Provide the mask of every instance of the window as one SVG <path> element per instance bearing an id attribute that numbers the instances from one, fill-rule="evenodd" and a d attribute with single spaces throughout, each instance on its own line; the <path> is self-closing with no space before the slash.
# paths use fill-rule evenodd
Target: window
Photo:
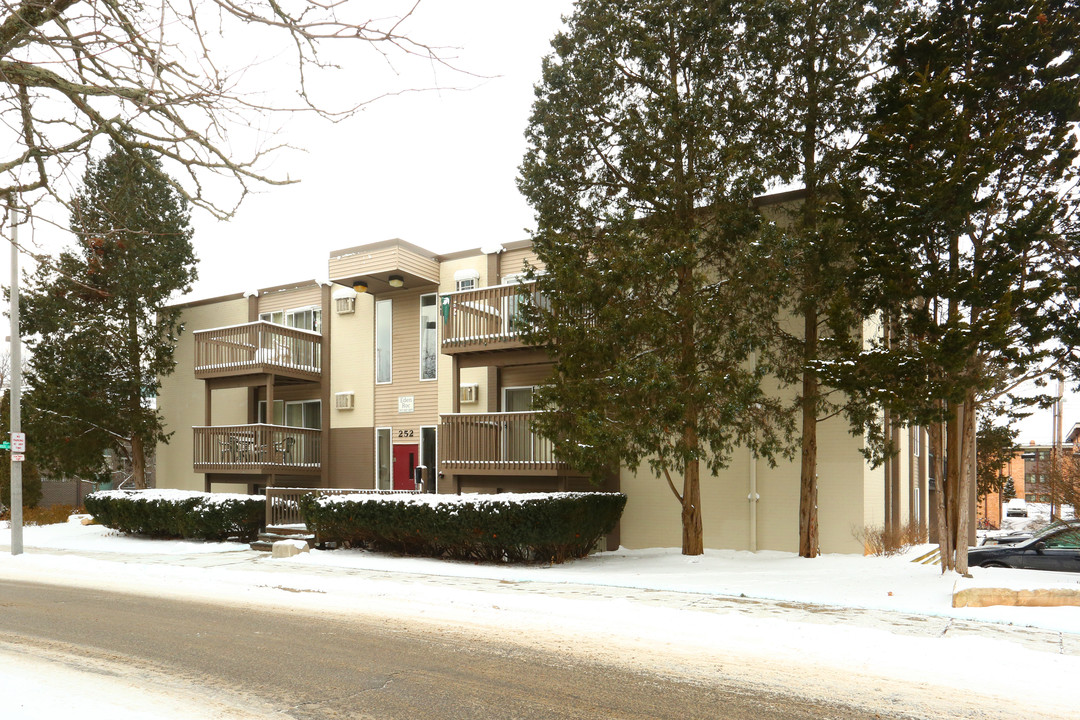
<path id="1" fill-rule="evenodd" d="M 273 422 L 268 424 L 292 427 L 315 429 L 321 429 L 322 425 L 321 408 L 321 400 L 287 401 L 275 400 L 274 405 Z M 267 423 L 266 400 L 259 401 L 258 416 L 258 423 Z"/>
<path id="2" fill-rule="evenodd" d="M 919 457 L 921 448 L 921 440 L 922 428 L 917 426 L 913 428 L 912 439 L 912 451 L 914 457 Z"/>
<path id="3" fill-rule="evenodd" d="M 376 428 L 376 488 L 380 490 L 387 490 L 392 489 L 391 466 L 392 449 L 391 444 L 391 435 L 392 429 L 388 427 Z"/>
<path id="4" fill-rule="evenodd" d="M 463 269 L 454 272 L 455 288 L 458 291 L 464 291 L 476 289 L 478 285 L 479 273 L 476 269 Z"/>
<path id="5" fill-rule="evenodd" d="M 392 382 L 392 300 L 388 299 L 375 302 L 375 345 L 376 383 L 384 384 Z"/>
<path id="6" fill-rule="evenodd" d="M 437 492 L 437 478 L 438 474 L 437 459 L 437 445 L 436 438 L 437 428 L 433 426 L 420 427 L 420 464 L 427 468 L 427 480 L 424 488 L 425 492 Z"/>
<path id="7" fill-rule="evenodd" d="M 260 313 L 260 320 L 295 328 L 317 332 L 321 332 L 321 309 L 317 307 L 307 307 L 288 310 Z"/>
<path id="8" fill-rule="evenodd" d="M 437 314 L 437 294 L 425 294 L 420 297 L 420 380 L 433 380 L 437 378 L 438 343 Z"/>

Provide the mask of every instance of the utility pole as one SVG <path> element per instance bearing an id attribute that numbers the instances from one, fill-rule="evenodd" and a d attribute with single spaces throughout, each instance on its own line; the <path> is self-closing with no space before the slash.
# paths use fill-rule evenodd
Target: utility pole
<path id="1" fill-rule="evenodd" d="M 1057 398 L 1053 407 L 1053 436 L 1052 465 L 1050 475 L 1050 521 L 1055 519 L 1055 510 L 1057 490 L 1057 480 L 1061 477 L 1062 465 L 1063 402 L 1064 382 L 1059 377 Z"/>
<path id="2" fill-rule="evenodd" d="M 13 201 L 10 206 L 11 218 L 11 230 L 10 341 L 11 382 L 10 391 L 10 424 L 11 440 L 15 439 L 17 433 L 21 433 L 21 350 L 19 304 L 18 237 L 18 218 L 17 201 Z M 12 447 L 10 476 L 11 482 L 10 492 L 11 510 L 10 530 L 11 536 L 10 548 L 13 556 L 23 553 L 22 466 L 21 455 Z"/>

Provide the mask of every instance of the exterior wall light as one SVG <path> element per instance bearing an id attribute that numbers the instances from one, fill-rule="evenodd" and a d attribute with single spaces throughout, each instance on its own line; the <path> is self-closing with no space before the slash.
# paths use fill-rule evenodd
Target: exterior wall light
<path id="1" fill-rule="evenodd" d="M 403 287 L 404 283 L 404 278 L 399 275 L 389 275 L 388 282 L 390 286 L 395 288 L 399 288 Z"/>
<path id="2" fill-rule="evenodd" d="M 366 292 L 368 288 L 367 283 L 363 281 L 355 281 L 352 286 L 353 289 L 356 293 L 361 294 Z"/>

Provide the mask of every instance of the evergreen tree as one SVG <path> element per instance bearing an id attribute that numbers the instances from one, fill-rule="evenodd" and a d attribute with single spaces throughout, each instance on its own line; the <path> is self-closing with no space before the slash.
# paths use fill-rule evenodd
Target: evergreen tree
<path id="1" fill-rule="evenodd" d="M 553 44 L 554 55 L 546 58 L 527 134 L 529 148 L 521 169 L 520 188 L 537 213 L 534 246 L 545 273 L 535 275 L 538 301 L 531 304 L 532 340 L 548 347 L 554 361 L 554 379 L 535 394 L 541 410 L 535 429 L 554 441 L 560 459 L 599 475 L 625 463 L 633 469 L 644 463 L 666 482 L 681 507 L 683 553 L 703 553 L 700 477 L 702 464 L 714 473 L 728 463 L 738 442 L 769 458 L 783 446 L 789 430 L 778 401 L 765 396 L 760 385 L 770 366 L 760 352 L 776 314 L 780 292 L 764 281 L 775 268 L 750 259 L 766 229 L 751 200 L 763 188 L 764 168 L 755 126 L 757 116 L 748 104 L 737 2 L 687 3 L 637 0 L 582 0 Z"/>
<path id="2" fill-rule="evenodd" d="M 853 148 L 860 138 L 858 130 L 872 108 L 867 80 L 872 77 L 899 19 L 899 5 L 892 0 L 853 3 L 834 0 L 756 0 L 744 12 L 749 42 L 745 45 L 749 60 L 756 70 L 751 88 L 753 104 L 770 118 L 760 136 L 768 169 L 784 182 L 796 182 L 804 188 L 799 202 L 774 210 L 782 230 L 773 253 L 784 261 L 784 279 L 789 291 L 784 305 L 799 320 L 797 328 L 778 324 L 779 335 L 771 350 L 782 379 L 801 388 L 796 403 L 801 429 L 799 552 L 805 558 L 819 554 L 818 525 L 817 426 L 820 419 L 845 414 L 856 434 L 864 434 L 872 447 L 867 452 L 881 458 L 882 441 L 876 408 L 822 385 L 817 368 L 861 347 L 861 320 L 847 297 L 853 249 L 837 228 L 839 220 L 826 210 L 826 199 L 838 196 L 852 177 Z"/>
<path id="3" fill-rule="evenodd" d="M 1004 481 L 1002 487 L 1002 494 L 1001 496 L 1002 500 L 1006 502 L 1016 497 L 1015 485 L 1011 476 L 1007 476 Z"/>
<path id="4" fill-rule="evenodd" d="M 994 424 L 990 418 L 984 416 L 979 423 L 977 434 L 977 498 L 981 499 L 992 493 L 1002 493 L 1005 480 L 1002 470 L 1012 458 L 1017 450 L 1015 442 L 1018 431 L 1010 427 Z"/>
<path id="5" fill-rule="evenodd" d="M 934 4 L 897 41 L 888 58 L 891 75 L 874 89 L 878 106 L 858 155 L 867 185 L 849 204 L 855 209 L 846 225 L 862 248 L 856 268 L 866 313 L 883 313 L 898 340 L 889 346 L 879 343 L 857 359 L 845 378 L 906 420 L 930 427 L 933 455 L 950 458 L 936 516 L 944 566 L 966 574 L 969 503 L 974 491 L 975 414 L 980 402 L 1027 377 L 1043 375 L 1060 362 L 1074 362 L 1077 342 L 1076 292 L 1077 212 L 1075 121 L 1080 100 L 1080 14 L 1075 0 L 1041 0 L 1022 6 L 1003 0 L 948 0 Z"/>
<path id="6" fill-rule="evenodd" d="M 22 503 L 24 507 L 36 507 L 42 498 L 43 493 L 40 473 L 34 458 L 35 450 L 31 448 L 28 459 L 22 463 Z M 11 501 L 11 470 L 10 455 L 6 453 L 0 453 L 0 505 L 10 509 Z M 10 437 L 10 391 L 5 389 L 0 404 L 0 427 L 5 428 L 5 437 Z"/>
<path id="7" fill-rule="evenodd" d="M 76 249 L 62 253 L 56 263 L 42 268 L 29 281 L 23 299 L 23 328 L 31 337 L 27 400 L 28 424 L 43 463 L 55 471 L 71 475 L 101 477 L 106 471 L 102 455 L 107 448 L 131 463 L 135 485 L 144 488 L 146 447 L 168 439 L 154 404 L 160 377 L 174 371 L 173 351 L 181 328 L 178 310 L 163 307 L 175 294 L 187 291 L 196 274 L 187 204 L 164 174 L 158 159 L 148 151 L 129 152 L 112 142 L 108 155 L 89 166 L 73 204 L 70 226 L 77 240 Z"/>

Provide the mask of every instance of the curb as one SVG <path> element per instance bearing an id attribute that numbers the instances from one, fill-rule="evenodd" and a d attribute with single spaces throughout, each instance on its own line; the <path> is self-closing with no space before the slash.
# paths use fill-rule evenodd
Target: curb
<path id="1" fill-rule="evenodd" d="M 1062 588 L 1017 590 L 1002 588 L 972 588 L 958 589 L 954 587 L 952 606 L 956 608 L 997 606 L 1038 607 L 1080 606 L 1080 589 Z"/>

